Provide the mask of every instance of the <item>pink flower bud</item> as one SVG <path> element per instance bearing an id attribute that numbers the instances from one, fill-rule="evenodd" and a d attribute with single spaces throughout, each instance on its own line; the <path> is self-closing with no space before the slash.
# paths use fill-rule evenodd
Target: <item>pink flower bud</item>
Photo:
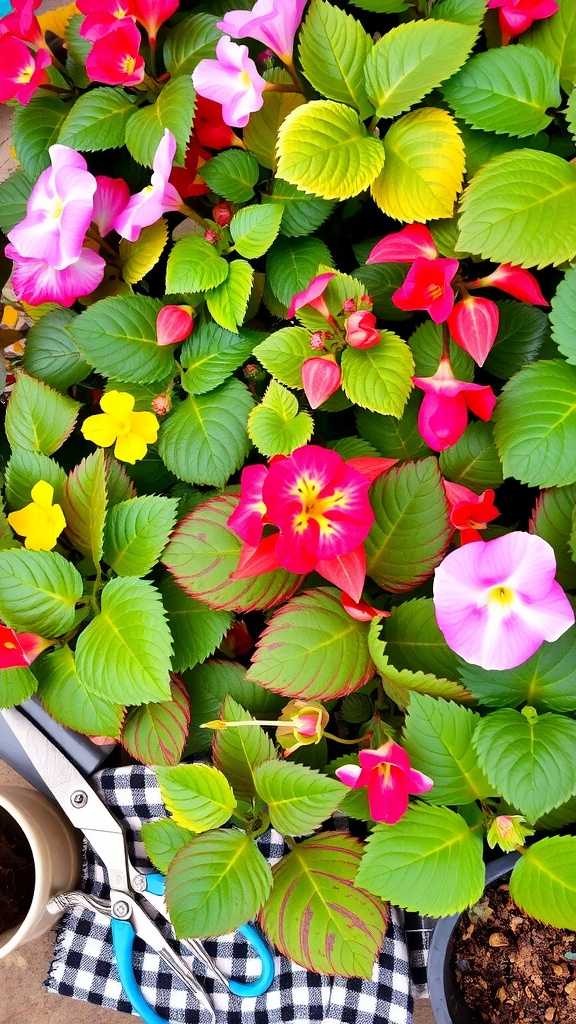
<path id="1" fill-rule="evenodd" d="M 217 242 L 221 240 L 221 236 L 211 229 L 209 227 L 204 234 L 204 238 L 208 243 L 213 245 Z"/>
<path id="2" fill-rule="evenodd" d="M 180 343 L 188 337 L 192 331 L 194 323 L 191 306 L 166 305 L 158 313 L 156 326 L 157 332 L 157 342 L 159 346 L 163 346 Z"/>
<path id="3" fill-rule="evenodd" d="M 172 406 L 171 398 L 168 393 L 164 393 L 155 397 L 152 402 L 152 408 L 157 415 L 161 417 L 167 414 L 171 410 Z"/>
<path id="4" fill-rule="evenodd" d="M 319 331 L 315 331 L 311 336 L 309 344 L 311 350 L 327 351 L 323 339 L 323 332 Z"/>
<path id="5" fill-rule="evenodd" d="M 302 366 L 302 379 L 304 391 L 312 408 L 317 408 L 321 405 L 341 386 L 341 369 L 333 358 L 329 356 L 323 357 L 312 357 L 305 360 Z"/>
<path id="6" fill-rule="evenodd" d="M 342 308 L 344 312 L 353 312 L 357 309 L 356 302 L 354 299 L 351 298 L 344 300 Z"/>
<path id="7" fill-rule="evenodd" d="M 350 314 L 345 323 L 346 335 L 347 342 L 353 347 L 359 349 L 367 349 L 379 343 L 381 339 L 380 332 L 375 326 L 376 322 L 376 318 L 373 313 L 366 311 L 357 311 Z"/>
<path id="8" fill-rule="evenodd" d="M 457 303 L 448 317 L 447 321 L 451 336 L 458 345 L 472 357 L 479 366 L 483 365 L 494 343 L 499 328 L 499 308 L 493 301 L 476 296 L 469 296 L 463 300 Z"/>
<path id="9" fill-rule="evenodd" d="M 521 301 L 537 305 L 549 306 L 549 304 L 543 295 L 536 279 L 531 273 L 523 268 L 506 264 L 502 264 L 491 274 L 481 279 L 476 280 L 467 285 L 468 288 L 495 287 Z"/>
<path id="10" fill-rule="evenodd" d="M 212 214 L 214 221 L 221 227 L 226 227 L 232 219 L 233 214 L 230 206 L 227 202 L 223 202 L 213 207 Z"/>
<path id="11" fill-rule="evenodd" d="M 431 234 L 428 228 L 421 224 L 413 224 L 405 227 L 399 231 L 386 236 L 373 248 L 368 257 L 367 264 L 386 262 L 412 262 L 421 257 L 429 260 L 438 257 L 438 251 Z"/>

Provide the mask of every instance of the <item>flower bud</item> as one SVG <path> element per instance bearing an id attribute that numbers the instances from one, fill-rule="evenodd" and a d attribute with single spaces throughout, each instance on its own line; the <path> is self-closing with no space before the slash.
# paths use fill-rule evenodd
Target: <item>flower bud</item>
<path id="1" fill-rule="evenodd" d="M 352 298 L 344 300 L 342 308 L 344 312 L 352 312 L 356 311 L 357 306 L 356 305 L 356 301 Z"/>
<path id="2" fill-rule="evenodd" d="M 491 848 L 498 846 L 505 852 L 510 852 L 518 846 L 524 846 L 526 837 L 534 834 L 534 830 L 528 828 L 523 824 L 526 819 L 520 815 L 499 815 L 494 818 L 487 831 L 487 841 Z"/>
<path id="3" fill-rule="evenodd" d="M 214 245 L 221 240 L 221 236 L 212 229 L 208 228 L 204 234 L 204 239 L 210 244 Z"/>
<path id="4" fill-rule="evenodd" d="M 320 703 L 294 700 L 288 703 L 283 710 L 279 720 L 289 724 L 279 725 L 276 732 L 276 739 L 284 749 L 286 757 L 301 746 L 319 743 L 329 719 L 329 714 Z"/>
<path id="5" fill-rule="evenodd" d="M 159 311 L 156 322 L 157 342 L 160 347 L 179 343 L 186 339 L 192 331 L 194 323 L 191 307 L 186 305 L 166 305 Z"/>
<path id="6" fill-rule="evenodd" d="M 346 321 L 345 327 L 346 331 L 346 341 L 353 347 L 359 349 L 364 349 L 372 347 L 380 342 L 381 338 L 380 332 L 375 326 L 376 322 L 376 318 L 373 313 L 366 311 L 357 311 L 350 314 Z"/>
<path id="7" fill-rule="evenodd" d="M 226 227 L 231 222 L 233 214 L 229 203 L 225 202 L 222 202 L 212 208 L 212 215 L 216 224 L 221 227 Z"/>
<path id="8" fill-rule="evenodd" d="M 306 359 L 302 366 L 302 377 L 303 389 L 313 410 L 323 404 L 340 386 L 342 377 L 340 368 L 334 359 L 329 356 L 320 356 Z"/>
<path id="9" fill-rule="evenodd" d="M 152 408 L 156 414 L 161 417 L 166 415 L 171 410 L 172 406 L 171 398 L 168 393 L 164 393 L 155 397 L 152 402 Z"/>
<path id="10" fill-rule="evenodd" d="M 327 351 L 324 344 L 323 335 L 323 331 L 315 331 L 311 336 L 309 344 L 311 349 L 321 351 Z"/>

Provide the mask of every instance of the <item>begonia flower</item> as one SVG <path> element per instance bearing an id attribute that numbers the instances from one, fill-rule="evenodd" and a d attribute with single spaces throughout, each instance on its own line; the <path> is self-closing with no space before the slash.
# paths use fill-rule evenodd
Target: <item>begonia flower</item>
<path id="1" fill-rule="evenodd" d="M 198 174 L 199 169 L 213 157 L 211 153 L 203 149 L 193 134 L 186 150 L 184 167 L 172 167 L 169 178 L 169 182 L 182 198 L 206 194 L 210 191 L 209 187 Z"/>
<path id="2" fill-rule="evenodd" d="M 410 794 L 417 795 L 429 791 L 434 784 L 432 779 L 411 767 L 408 755 L 400 746 L 391 740 L 375 750 L 361 750 L 359 754 L 360 765 L 347 765 L 337 769 L 335 773 L 341 782 L 354 789 L 367 787 L 369 808 L 371 817 L 375 821 L 393 825 L 404 815 L 408 807 L 408 798 Z"/>
<path id="3" fill-rule="evenodd" d="M 8 514 L 7 518 L 10 525 L 16 533 L 25 538 L 24 545 L 27 549 L 37 551 L 51 551 L 55 546 L 59 536 L 66 526 L 66 521 L 61 506 L 53 503 L 54 487 L 42 479 L 31 488 L 31 503 L 19 510 Z"/>
<path id="4" fill-rule="evenodd" d="M 479 296 L 468 296 L 455 304 L 447 320 L 448 327 L 453 340 L 474 359 L 478 366 L 483 365 L 493 345 L 497 335 L 500 319 L 499 309 L 495 302 Z"/>
<path id="5" fill-rule="evenodd" d="M 543 295 L 535 277 L 526 269 L 508 264 L 502 264 L 494 271 L 485 277 L 466 284 L 467 288 L 495 287 L 521 301 L 532 304 L 548 306 L 549 304 Z"/>
<path id="6" fill-rule="evenodd" d="M 8 233 L 8 237 L 20 257 L 44 261 L 56 270 L 62 270 L 79 258 L 86 233 L 92 219 L 93 209 L 93 197 L 97 187 L 95 177 L 88 171 L 85 158 L 69 147 L 57 144 L 48 148 L 52 166 L 43 171 L 37 181 L 28 200 L 26 217 Z"/>
<path id="7" fill-rule="evenodd" d="M 145 29 L 148 35 L 150 43 L 154 47 L 159 27 L 175 13 L 179 5 L 179 0 L 132 0 L 132 7 L 137 20 Z"/>
<path id="8" fill-rule="evenodd" d="M 191 334 L 194 323 L 191 306 L 168 305 L 161 308 L 157 316 L 156 327 L 158 346 L 165 346 L 179 343 L 183 341 Z"/>
<path id="9" fill-rule="evenodd" d="M 314 356 L 304 360 L 301 371 L 302 377 L 302 386 L 310 405 L 314 409 L 319 407 L 333 394 L 340 388 L 342 377 L 341 369 L 332 356 L 326 356 Z"/>
<path id="10" fill-rule="evenodd" d="M 28 105 L 37 88 L 48 83 L 49 79 L 46 69 L 51 62 L 50 54 L 44 49 L 39 50 L 35 55 L 31 52 L 25 42 L 11 35 L 1 35 L 0 40 L 0 103 L 15 99 L 22 105 Z"/>
<path id="11" fill-rule="evenodd" d="M 323 295 L 331 279 L 335 276 L 335 272 L 328 272 L 316 276 L 310 282 L 306 289 L 301 292 L 294 295 L 291 302 L 286 315 L 287 319 L 292 319 L 296 314 L 299 309 L 309 306 L 322 314 L 331 324 L 335 321 L 329 310 Z"/>
<path id="12" fill-rule="evenodd" d="M 0 18 L 0 37 L 6 34 L 10 34 L 20 40 L 31 43 L 35 46 L 44 47 L 44 37 L 38 21 L 34 15 L 35 10 L 41 5 L 41 0 L 11 0 L 11 11 Z"/>
<path id="13" fill-rule="evenodd" d="M 367 264 L 386 262 L 413 262 L 418 258 L 435 259 L 439 254 L 430 231 L 424 224 L 410 224 L 397 232 L 387 235 L 373 247 L 366 261 Z"/>
<path id="14" fill-rule="evenodd" d="M 159 426 L 157 417 L 152 412 L 134 412 L 135 398 L 130 394 L 113 390 L 104 394 L 99 402 L 103 412 L 89 417 L 85 420 L 81 428 L 82 433 L 86 439 L 101 447 L 109 447 L 114 444 L 114 454 L 117 459 L 133 464 L 145 457 L 149 445 L 156 442 Z"/>
<path id="15" fill-rule="evenodd" d="M 454 305 L 454 293 L 451 283 L 459 268 L 459 260 L 444 258 L 429 259 L 417 256 L 410 268 L 402 286 L 394 292 L 391 298 L 394 305 L 404 311 L 426 310 L 435 323 L 442 323 L 447 319 Z"/>
<path id="16" fill-rule="evenodd" d="M 216 48 L 216 59 L 202 59 L 192 73 L 193 86 L 199 95 L 222 104 L 222 115 L 225 122 L 232 127 L 245 127 L 249 120 L 250 114 L 260 109 L 263 105 L 263 92 L 267 83 L 259 74 L 254 61 L 250 58 L 247 46 L 240 46 L 232 42 L 229 36 L 223 36 L 218 42 Z"/>
<path id="17" fill-rule="evenodd" d="M 249 37 L 262 43 L 276 54 L 285 64 L 291 64 L 294 44 L 294 39 L 302 18 L 303 11 L 307 0 L 258 0 L 251 11 L 240 10 L 227 12 L 222 20 L 216 24 L 219 29 L 235 39 Z"/>
<path id="18" fill-rule="evenodd" d="M 153 171 L 150 185 L 131 197 L 126 207 L 114 220 L 114 229 L 123 237 L 133 242 L 139 238 L 141 229 L 154 223 L 167 211 L 181 209 L 183 204 L 181 197 L 169 180 L 172 164 L 176 150 L 176 140 L 169 130 L 165 129 L 164 134 L 157 147 L 153 161 Z"/>
<path id="19" fill-rule="evenodd" d="M 521 815 L 498 815 L 492 821 L 487 831 L 486 838 L 490 848 L 500 847 L 506 853 L 513 851 L 519 846 L 524 846 L 526 837 L 534 835 L 534 830 L 527 827 L 525 818 Z"/>
<path id="20" fill-rule="evenodd" d="M 558 0 L 488 0 L 488 9 L 498 8 L 500 26 L 504 43 L 526 31 L 537 20 L 549 17 L 559 10 Z"/>
<path id="21" fill-rule="evenodd" d="M 556 561 L 553 548 L 538 535 L 515 531 L 490 541 L 467 544 L 449 553 L 435 571 L 433 597 L 437 622 L 449 647 L 469 663 L 490 670 L 512 669 L 523 663 L 537 651 L 544 641 L 554 642 L 574 624 L 574 612 L 560 585 L 555 581 Z"/>
<path id="22" fill-rule="evenodd" d="M 268 467 L 261 465 L 250 465 L 243 469 L 241 477 L 241 501 L 228 519 L 228 526 L 249 545 L 254 548 L 258 545 L 262 536 L 266 507 L 262 493 L 265 480 L 268 474 Z"/>
<path id="23" fill-rule="evenodd" d="M 499 516 L 499 511 L 494 504 L 495 491 L 490 488 L 479 495 L 463 486 L 444 479 L 444 486 L 450 508 L 450 521 L 452 526 L 459 531 L 462 544 L 483 539 L 478 531 L 486 528 L 487 524 Z"/>
<path id="24" fill-rule="evenodd" d="M 93 42 L 104 36 L 120 22 L 135 20 L 135 14 L 131 0 L 77 0 L 77 9 L 85 16 L 78 31 L 80 36 Z"/>
<path id="25" fill-rule="evenodd" d="M 103 280 L 106 264 L 105 260 L 91 248 L 83 247 L 78 257 L 62 270 L 55 269 L 44 260 L 21 257 L 13 244 L 5 247 L 5 253 L 14 263 L 11 282 L 16 298 L 33 306 L 38 306 L 50 301 L 69 308 L 77 299 L 91 294 Z"/>
<path id="26" fill-rule="evenodd" d="M 359 310 L 351 313 L 345 321 L 346 342 L 353 347 L 359 349 L 367 349 L 379 343 L 381 339 L 380 331 L 376 327 L 376 318 L 374 314 L 368 311 Z"/>
<path id="27" fill-rule="evenodd" d="M 425 392 L 418 416 L 418 429 L 425 442 L 435 451 L 443 451 L 455 444 L 466 428 L 469 410 L 486 422 L 490 419 L 496 402 L 496 398 L 491 388 L 487 386 L 459 381 L 454 376 L 448 359 L 443 357 L 436 372 L 433 377 L 423 378 L 413 377 L 414 384 Z"/>
<path id="28" fill-rule="evenodd" d="M 126 182 L 121 178 L 113 178 L 103 175 L 96 175 L 97 186 L 94 198 L 92 220 L 96 225 L 101 236 L 106 236 L 113 228 L 114 221 L 125 208 L 130 200 L 130 190 Z"/>
<path id="29" fill-rule="evenodd" d="M 0 625 L 0 669 L 26 667 L 30 665 L 40 653 L 53 644 L 53 641 L 30 633 L 18 633 L 4 625 Z"/>
<path id="30" fill-rule="evenodd" d="M 132 86 L 142 82 L 145 74 L 144 59 L 139 53 L 141 38 L 137 26 L 129 18 L 118 22 L 108 30 L 106 34 L 96 39 L 86 59 L 86 72 L 91 81 L 112 85 Z"/>

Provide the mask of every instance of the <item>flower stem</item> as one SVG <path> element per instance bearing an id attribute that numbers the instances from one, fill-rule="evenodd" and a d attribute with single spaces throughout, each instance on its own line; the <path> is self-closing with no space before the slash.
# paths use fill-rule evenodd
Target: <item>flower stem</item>
<path id="1" fill-rule="evenodd" d="M 296 87 L 298 92 L 302 93 L 302 89 L 298 80 L 294 65 L 292 60 L 285 61 L 285 66 Z"/>
<path id="2" fill-rule="evenodd" d="M 326 738 L 334 740 L 340 744 L 351 745 L 358 744 L 366 740 L 372 739 L 374 734 L 371 730 L 359 738 L 351 739 L 344 739 L 325 730 L 322 735 Z"/>

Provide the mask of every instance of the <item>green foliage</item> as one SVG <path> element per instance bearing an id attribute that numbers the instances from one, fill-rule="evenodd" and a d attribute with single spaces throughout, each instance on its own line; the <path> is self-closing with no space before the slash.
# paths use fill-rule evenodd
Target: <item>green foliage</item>
<path id="1" fill-rule="evenodd" d="M 62 502 L 62 506 L 66 522 L 66 535 L 72 545 L 89 558 L 96 567 L 102 558 L 104 539 L 104 526 L 106 518 L 107 498 L 105 458 L 103 449 L 99 449 L 84 460 L 71 472 L 66 481 Z"/>
<path id="2" fill-rule="evenodd" d="M 373 313 L 380 318 L 397 321 L 409 319 L 413 314 L 399 309 L 392 303 L 391 297 L 403 283 L 406 275 L 405 265 L 394 263 L 361 266 L 352 272 L 352 276 L 363 284 L 373 300 Z"/>
<path id="3" fill-rule="evenodd" d="M 201 60 L 214 58 L 216 45 L 221 35 L 220 31 L 216 27 L 217 18 L 213 15 L 202 13 L 197 13 L 185 17 L 169 29 L 164 41 L 163 57 L 166 69 L 172 76 L 190 75 Z"/>
<path id="4" fill-rule="evenodd" d="M 367 96 L 364 80 L 364 65 L 373 45 L 371 38 L 356 19 L 323 0 L 317 0 L 311 6 L 300 33 L 299 53 L 303 72 L 315 89 L 326 98 L 347 104 L 358 110 L 362 121 L 373 114 L 374 109 Z"/>
<path id="5" fill-rule="evenodd" d="M 470 488 L 478 492 L 488 488 L 497 488 L 503 481 L 503 470 L 493 438 L 491 423 L 475 422 L 469 425 L 456 444 L 441 453 L 439 461 L 441 473 L 449 480 Z"/>
<path id="6" fill-rule="evenodd" d="M 251 153 L 242 150 L 230 149 L 218 154 L 213 158 L 205 163 L 201 169 L 200 175 L 213 192 L 234 203 L 249 202 L 254 196 L 254 187 L 258 181 L 259 171 L 257 160 Z"/>
<path id="7" fill-rule="evenodd" d="M 412 671 L 408 669 L 398 669 L 391 664 L 385 651 L 387 646 L 380 638 L 380 622 L 375 617 L 370 624 L 368 639 L 369 650 L 381 678 L 385 692 L 401 710 L 406 711 L 410 703 L 412 692 L 467 703 L 473 700 L 472 694 L 460 684 L 451 680 L 421 671 Z"/>
<path id="8" fill-rule="evenodd" d="M 576 484 L 567 487 L 553 488 L 542 493 L 537 501 L 530 525 L 531 531 L 544 539 L 553 547 L 557 566 L 556 578 L 562 587 L 569 589 L 576 587 L 576 563 L 573 559 L 570 547 L 574 509 L 576 505 Z"/>
<path id="9" fill-rule="evenodd" d="M 283 211 L 280 227 L 280 233 L 288 237 L 298 237 L 310 234 L 323 224 L 331 214 L 336 204 L 323 199 L 307 195 L 295 186 L 279 178 L 275 178 L 271 196 L 264 196 L 263 201 L 282 203 Z"/>
<path id="10" fill-rule="evenodd" d="M 545 313 L 541 310 L 523 303 L 508 300 L 497 302 L 499 313 L 499 323 L 497 337 L 484 365 L 488 371 L 496 376 L 507 379 L 522 368 L 525 364 L 533 361 L 537 356 L 548 333 L 548 319 Z"/>
<path id="11" fill-rule="evenodd" d="M 345 789 L 341 783 L 304 766 L 283 760 L 268 760 L 256 767 L 254 774 L 254 781 L 257 793 L 267 804 L 272 826 L 283 835 L 299 836 L 313 832 L 335 811 L 345 794 Z"/>
<path id="12" fill-rule="evenodd" d="M 245 318 L 254 280 L 254 273 L 251 266 L 243 260 L 235 260 L 228 265 L 228 274 L 222 283 L 206 293 L 206 302 L 208 310 L 216 322 L 225 329 L 238 333 L 238 328 Z"/>
<path id="13" fill-rule="evenodd" d="M 433 600 L 426 598 L 418 598 L 397 605 L 393 610 L 390 618 L 385 621 L 386 654 L 390 657 L 395 667 L 401 669 L 419 670 L 448 678 L 457 678 L 458 668 L 457 658 L 448 646 L 436 622 Z"/>
<path id="14" fill-rule="evenodd" d="M 11 395 L 5 419 L 6 435 L 11 446 L 18 446 L 27 450 L 50 455 L 61 446 L 73 430 L 80 406 L 77 402 L 55 391 L 35 378 L 20 371 Z"/>
<path id="15" fill-rule="evenodd" d="M 267 280 L 274 294 L 284 307 L 288 307 L 294 295 L 305 289 L 313 278 L 318 274 L 321 265 L 333 266 L 331 255 L 325 244 L 317 238 L 301 238 L 294 240 L 279 238 L 272 246 L 267 259 Z"/>
<path id="16" fill-rule="evenodd" d="M 301 369 L 303 361 L 313 355 L 310 346 L 310 332 L 302 327 L 285 327 L 272 334 L 264 341 L 254 348 L 254 355 L 271 374 L 284 384 L 297 389 L 302 387 Z"/>
<path id="17" fill-rule="evenodd" d="M 32 189 L 32 182 L 23 171 L 15 171 L 0 184 L 0 229 L 6 233 L 18 223 L 25 218 L 28 199 Z"/>
<path id="18" fill-rule="evenodd" d="M 224 611 L 215 611 L 186 594 L 170 577 L 166 576 L 161 583 L 160 589 L 174 644 L 173 667 L 174 671 L 179 672 L 202 662 L 214 652 L 232 623 L 232 613 Z"/>
<path id="19" fill-rule="evenodd" d="M 198 763 L 173 767 L 158 767 L 156 772 L 164 804 L 177 823 L 186 828 L 198 833 L 214 829 L 228 821 L 236 806 L 236 802 L 232 789 L 222 772 L 206 764 Z"/>
<path id="20" fill-rule="evenodd" d="M 17 108 L 12 126 L 12 141 L 18 162 L 31 180 L 35 180 L 50 163 L 48 148 L 57 141 L 60 129 L 68 112 L 68 107 L 58 98 L 49 94 L 35 94 L 27 106 L 21 106 Z"/>
<path id="21" fill-rule="evenodd" d="M 252 353 L 252 341 L 250 337 L 239 336 L 224 328 L 207 322 L 201 322 L 195 329 L 192 337 L 185 342 L 181 352 L 180 361 L 186 372 L 182 375 L 182 383 L 190 395 L 201 395 L 211 391 L 228 380 L 230 374 L 242 364 Z"/>
<path id="22" fill-rule="evenodd" d="M 553 298 L 550 319 L 552 327 L 552 335 L 560 351 L 571 364 L 576 364 L 576 344 L 573 327 L 576 314 L 576 267 L 569 267 L 560 283 Z"/>
<path id="23" fill-rule="evenodd" d="M 131 295 L 106 298 L 94 304 L 77 317 L 70 326 L 69 331 L 84 357 L 101 373 L 120 381 L 132 381 L 139 383 L 162 380 L 174 369 L 174 357 L 170 346 L 157 345 L 156 320 L 162 304 L 157 300 L 141 295 Z"/>
<path id="24" fill-rule="evenodd" d="M 193 839 L 193 833 L 179 825 L 171 818 L 164 818 L 142 824 L 141 835 L 148 857 L 154 865 L 161 873 L 165 874 L 177 853 Z"/>
<path id="25" fill-rule="evenodd" d="M 55 552 L 18 550 L 0 550 L 0 615 L 5 624 L 16 630 L 33 632 L 48 638 L 61 635 L 71 628 L 74 621 L 75 606 L 82 594 L 82 579 L 72 564 Z"/>
<path id="26" fill-rule="evenodd" d="M 117 148 L 124 145 L 128 120 L 139 109 L 134 105 L 134 97 L 119 88 L 98 87 L 77 98 L 60 129 L 57 143 L 85 152 L 91 152 Z"/>
<path id="27" fill-rule="evenodd" d="M 258 258 L 267 252 L 279 232 L 282 210 L 278 205 L 264 204 L 266 205 L 244 207 L 235 214 L 230 224 L 230 231 L 236 248 L 240 255 L 250 259 Z"/>
<path id="28" fill-rule="evenodd" d="M 510 881 L 510 893 L 515 902 L 527 913 L 557 928 L 566 928 L 572 930 L 576 929 L 576 887 L 574 883 L 574 870 L 576 866 L 576 839 L 572 836 L 554 836 L 545 838 L 527 848 L 514 869 Z"/>
<path id="29" fill-rule="evenodd" d="M 176 139 L 177 147 L 174 163 L 177 166 L 183 166 L 186 149 L 191 133 L 195 98 L 195 94 L 191 79 L 187 74 L 169 79 L 153 104 L 141 107 L 130 118 L 126 126 L 125 144 L 132 157 L 139 163 L 152 168 L 154 154 L 167 128 Z"/>
<path id="30" fill-rule="evenodd" d="M 228 273 L 228 263 L 217 254 L 215 247 L 197 235 L 188 235 L 175 243 L 168 259 L 166 274 L 166 292 L 171 293 L 190 293 L 207 291 L 216 287 L 226 280 Z"/>
<path id="31" fill-rule="evenodd" d="M 47 313 L 27 334 L 23 363 L 26 372 L 52 387 L 62 391 L 84 379 L 90 373 L 90 365 L 85 361 L 67 328 L 73 323 L 75 316 L 71 311 L 61 308 Z"/>
<path id="32" fill-rule="evenodd" d="M 74 655 L 69 647 L 65 645 L 43 655 L 34 665 L 34 671 L 38 680 L 38 695 L 48 713 L 61 723 L 83 734 L 119 738 L 124 714 L 124 707 L 91 692 L 81 681 L 76 671 Z"/>
<path id="33" fill-rule="evenodd" d="M 401 420 L 391 416 L 385 416 L 360 409 L 355 412 L 358 430 L 361 436 L 371 443 L 382 456 L 400 459 L 416 459 L 430 454 L 430 451 L 420 435 L 417 424 L 420 401 L 419 396 L 414 390 L 406 403 Z"/>
<path id="34" fill-rule="evenodd" d="M 347 345 L 342 354 L 342 387 L 346 395 L 357 405 L 384 415 L 390 415 L 400 418 L 412 387 L 412 376 L 414 372 L 414 364 L 410 350 L 405 342 L 393 332 L 382 331 L 380 343 L 367 349 L 357 349 Z"/>
<path id="35" fill-rule="evenodd" d="M 257 791 L 255 775 L 255 770 L 265 762 L 272 763 L 276 757 L 274 744 L 270 738 L 257 723 L 252 726 L 226 729 L 215 732 L 212 750 L 212 755 L 215 766 L 227 777 L 237 797 L 249 800 L 256 796 Z M 225 696 L 220 716 L 224 722 L 241 722 L 250 721 L 251 717 L 242 706 L 229 695 Z"/>
<path id="36" fill-rule="evenodd" d="M 175 499 L 162 496 L 143 496 L 115 505 L 107 515 L 104 548 L 104 561 L 120 576 L 142 576 L 147 574 L 160 556 L 167 543 L 176 518 L 177 503 Z"/>
<path id="37" fill-rule="evenodd" d="M 442 352 L 442 328 L 430 320 L 425 320 L 410 337 L 408 342 L 414 358 L 415 365 L 414 372 L 416 376 L 421 377 L 433 376 L 438 367 Z M 472 358 L 450 338 L 449 352 L 451 365 L 455 376 L 462 381 L 473 381 L 475 365 Z"/>
<path id="38" fill-rule="evenodd" d="M 186 753 L 199 752 L 209 750 L 211 746 L 213 733 L 209 730 L 200 728 L 202 723 L 212 721 L 219 717 L 223 701 L 230 696 L 253 716 L 270 718 L 279 714 L 284 703 L 283 699 L 264 688 L 245 680 L 245 667 L 233 662 L 211 659 L 196 667 L 185 675 L 188 690 L 191 697 L 191 726 Z"/>
<path id="39" fill-rule="evenodd" d="M 312 436 L 314 425 L 312 418 L 307 412 L 298 412 L 298 403 L 294 395 L 275 381 L 271 381 L 260 405 L 253 407 L 248 419 L 248 432 L 251 440 L 261 453 L 270 458 L 278 454 L 290 455 L 294 449 L 307 443 Z"/>
<path id="40" fill-rule="evenodd" d="M 170 683 L 171 699 L 159 702 L 151 702 L 129 710 L 122 730 L 122 743 L 132 757 L 147 764 L 158 766 L 173 766 L 179 762 L 186 743 L 189 721 L 189 702 L 187 692 L 183 683 L 173 679 Z"/>
<path id="41" fill-rule="evenodd" d="M 80 88 L 86 88 L 90 82 L 85 69 L 86 58 L 93 44 L 79 35 L 79 29 L 83 20 L 83 15 L 78 14 L 71 17 L 66 27 L 65 34 L 66 49 L 68 54 L 67 69 L 70 73 L 75 85 Z"/>
<path id="42" fill-rule="evenodd" d="M 531 29 L 523 35 L 522 40 L 524 44 L 538 48 L 543 53 L 548 55 L 560 69 L 560 84 L 567 94 L 571 93 L 576 75 L 576 3 L 572 0 L 563 0 L 558 12 L 552 17 L 537 21 Z"/>
<path id="43" fill-rule="evenodd" d="M 24 508 L 31 500 L 31 489 L 39 480 L 43 480 L 54 487 L 54 502 L 61 504 L 66 480 L 66 475 L 63 469 L 53 460 L 47 456 L 37 452 L 32 452 L 20 447 L 13 447 L 10 459 L 7 465 L 5 473 L 5 489 L 7 503 L 12 510 Z"/>
<path id="44" fill-rule="evenodd" d="M 139 282 L 157 263 L 165 247 L 168 237 L 168 228 L 165 218 L 161 218 L 153 224 L 143 228 L 140 233 L 139 237 L 134 243 L 122 238 L 119 248 L 119 253 L 123 262 L 122 275 L 125 282 L 132 284 Z"/>
<path id="45" fill-rule="evenodd" d="M 0 669 L 0 707 L 11 707 L 27 701 L 34 693 L 37 686 L 37 680 L 29 668 Z"/>
<path id="46" fill-rule="evenodd" d="M 243 134 L 245 144 L 262 166 L 271 169 L 276 167 L 276 147 L 278 131 L 288 114 L 305 103 L 304 97 L 300 94 L 268 91 L 263 94 L 264 103 L 262 108 L 251 115 Z M 278 68 L 266 73 L 267 80 L 273 83 L 282 84 L 289 84 L 291 80 L 287 72 L 283 69 Z"/>

